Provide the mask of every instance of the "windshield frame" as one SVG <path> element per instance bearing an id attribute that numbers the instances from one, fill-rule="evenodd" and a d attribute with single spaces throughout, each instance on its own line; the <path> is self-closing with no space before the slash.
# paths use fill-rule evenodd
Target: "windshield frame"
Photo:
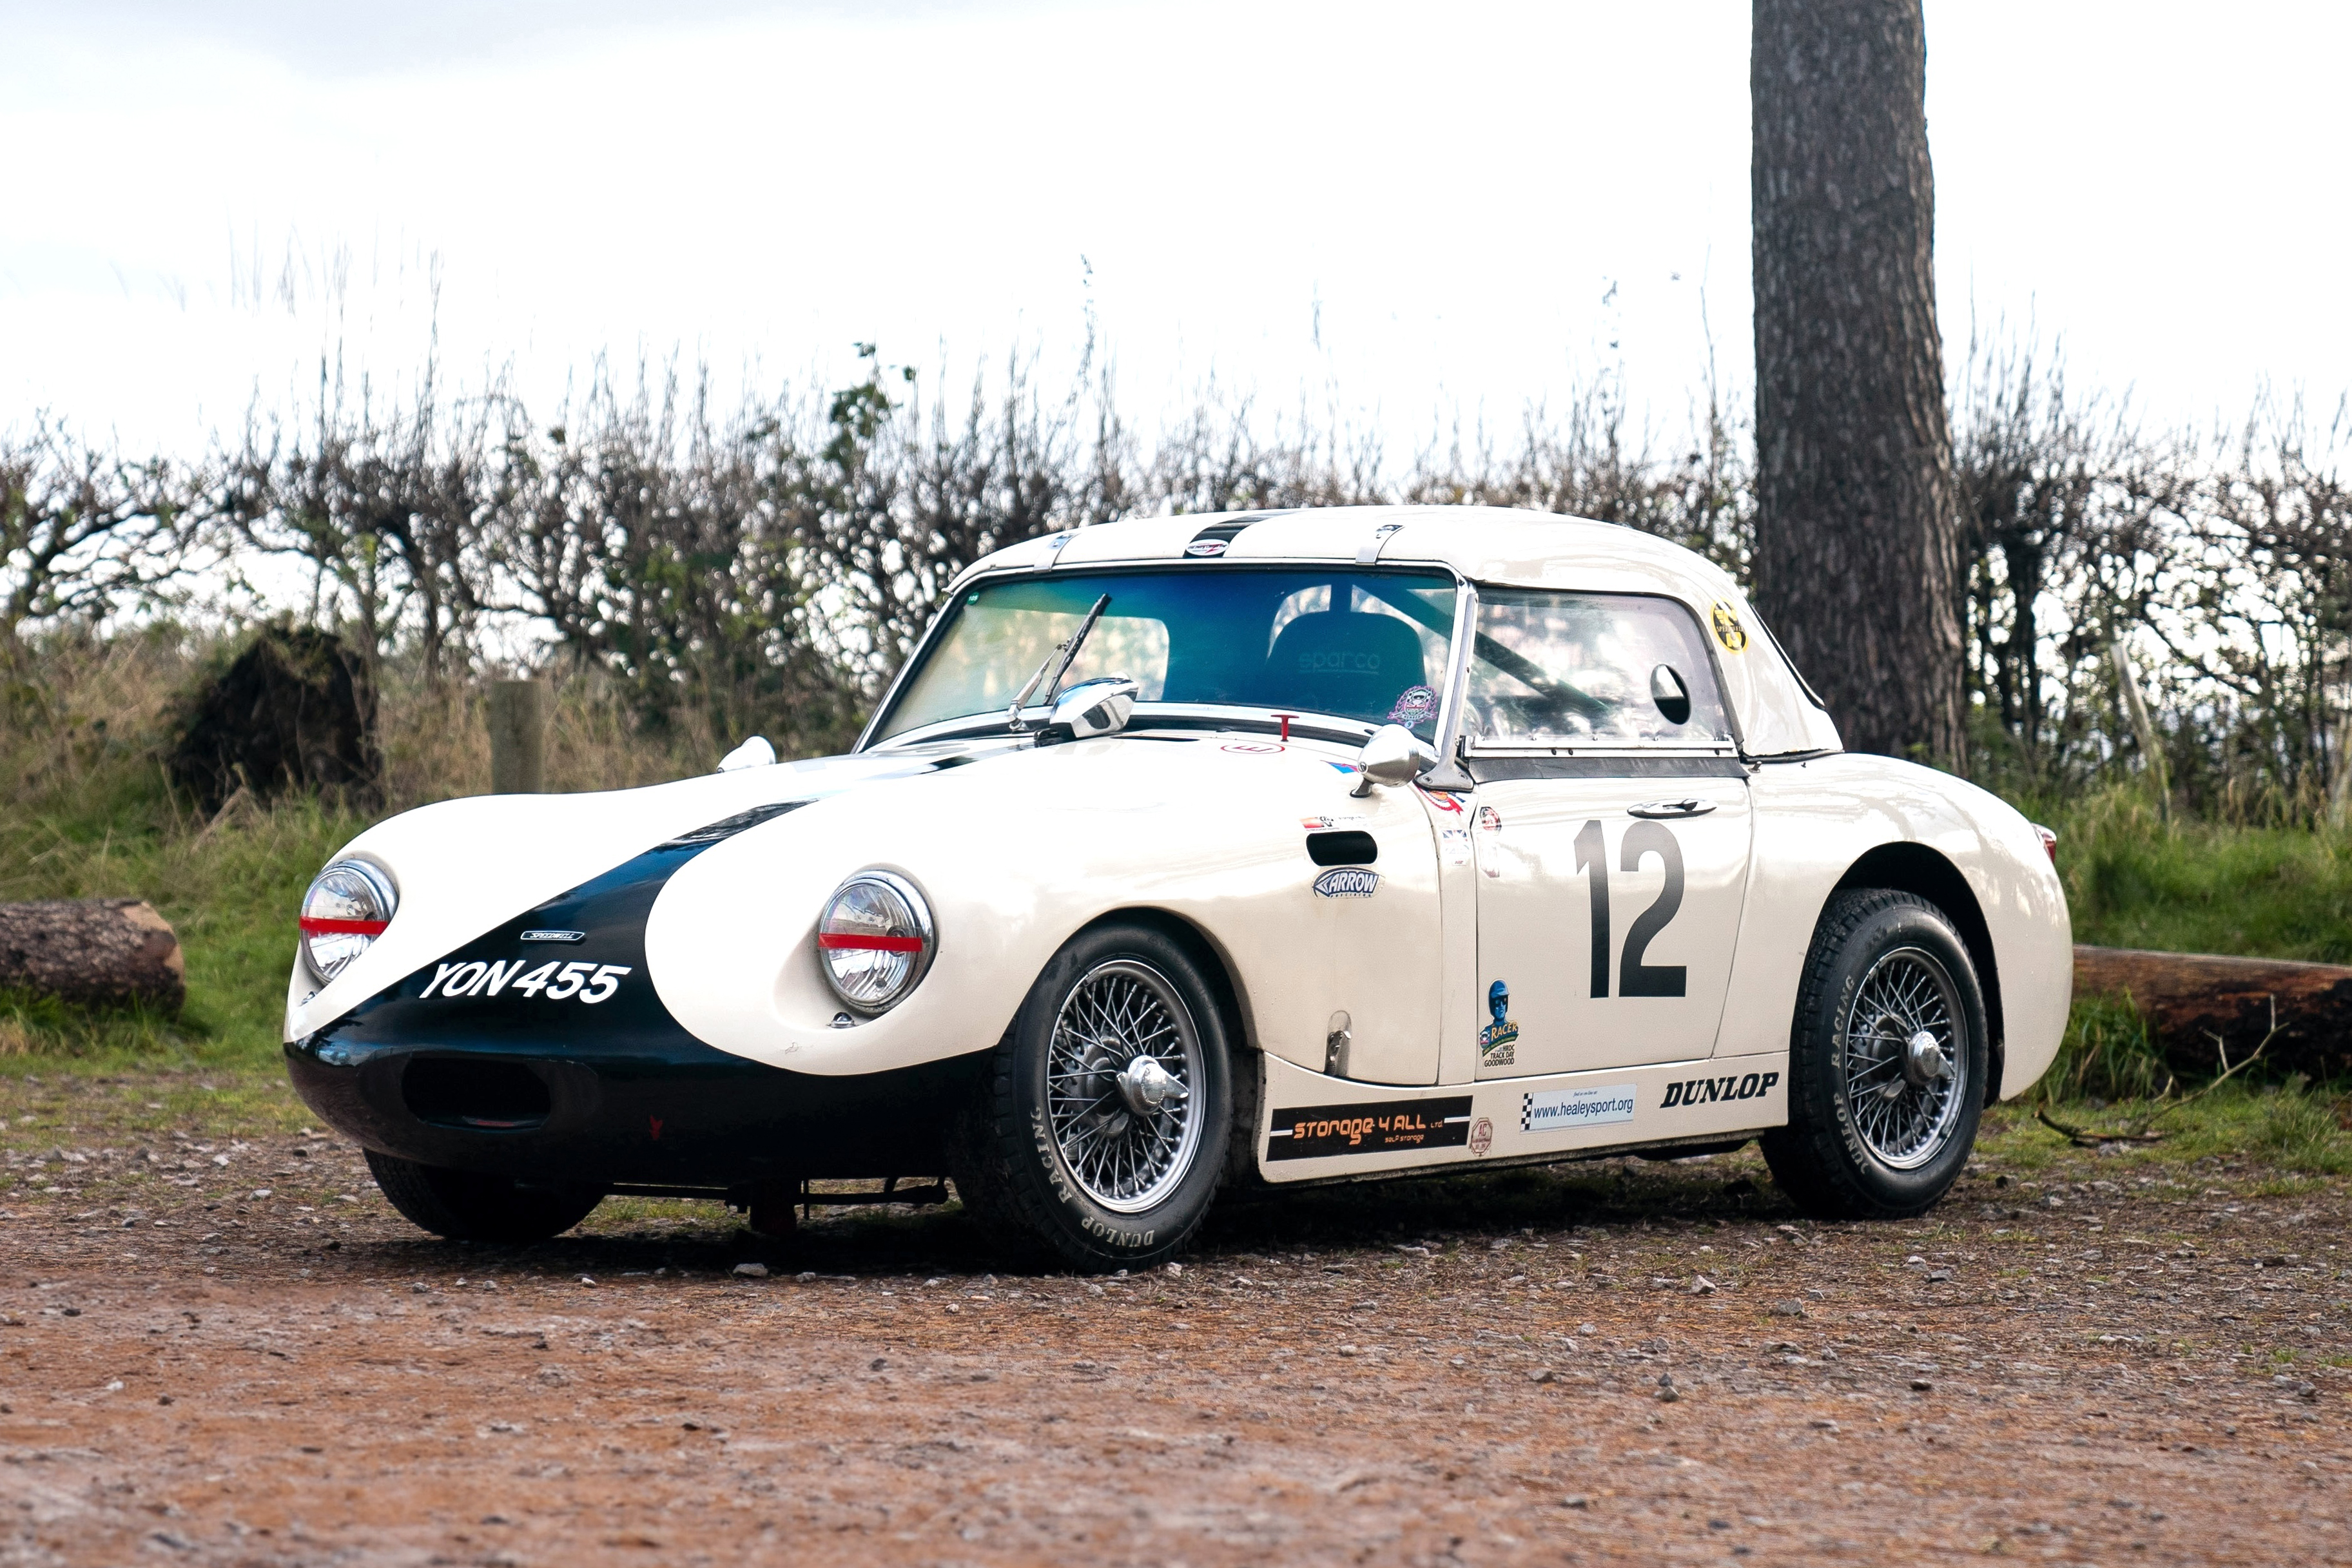
<path id="1" fill-rule="evenodd" d="M 951 620 L 960 596 L 982 585 L 1087 575 L 1245 572 L 1287 570 L 1340 570 L 1374 575 L 1444 577 L 1454 585 L 1454 605 L 1436 734 L 1441 757 L 1453 756 L 1466 669 L 1467 630 L 1476 619 L 1476 592 L 1464 574 L 1443 561 L 1399 560 L 1363 561 L 1330 557 L 1268 557 L 1239 560 L 1184 559 L 1076 563 L 1066 568 L 1004 568 L 980 572 L 954 582 L 914 650 L 898 671 L 852 749 L 853 755 L 953 738 L 1024 737 L 1009 727 L 1004 711 L 946 718 L 877 739 L 904 695 L 910 677 L 930 655 Z M 1228 704 L 1139 702 L 1129 728 L 1195 728 L 1275 734 L 1285 727 L 1276 710 Z M 1286 728 L 1298 737 L 1360 746 L 1380 726 L 1367 720 L 1299 708 Z M 1045 706 L 1029 706 L 1021 710 L 1028 738 L 1051 714 Z"/>

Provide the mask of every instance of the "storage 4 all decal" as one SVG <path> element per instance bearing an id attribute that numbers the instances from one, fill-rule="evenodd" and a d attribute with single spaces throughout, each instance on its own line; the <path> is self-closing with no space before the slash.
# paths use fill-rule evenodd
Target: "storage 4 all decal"
<path id="1" fill-rule="evenodd" d="M 1492 1021 L 1480 1029 L 1478 1037 L 1481 1067 L 1502 1067 L 1515 1065 L 1515 1047 L 1519 1027 L 1507 1017 L 1509 994 L 1507 983 L 1498 979 L 1489 988 L 1487 1003 Z"/>
<path id="2" fill-rule="evenodd" d="M 1591 1125 L 1631 1122 L 1635 1115 L 1637 1087 L 1632 1083 L 1528 1092 L 1522 1096 L 1521 1123 L 1523 1133 L 1543 1133 Z"/>
<path id="3" fill-rule="evenodd" d="M 1470 1140 L 1472 1100 L 1465 1096 L 1399 1104 L 1380 1103 L 1277 1109 L 1271 1119 L 1267 1158 L 1280 1160 L 1465 1146 Z"/>

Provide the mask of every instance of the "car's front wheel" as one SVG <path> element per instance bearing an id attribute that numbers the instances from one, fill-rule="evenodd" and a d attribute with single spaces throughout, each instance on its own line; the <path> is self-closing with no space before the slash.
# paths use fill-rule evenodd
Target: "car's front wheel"
<path id="1" fill-rule="evenodd" d="M 1047 963 L 990 1061 L 954 1139 L 951 1171 L 963 1203 L 1003 1241 L 1087 1271 L 1151 1266 L 1177 1253 L 1205 1218 L 1223 1171 L 1233 1104 L 1226 1032 L 1216 992 L 1195 955 L 1151 925 L 1111 924 L 1079 934 Z"/>
<path id="2" fill-rule="evenodd" d="M 1776 1183 L 1803 1209 L 1824 1218 L 1900 1218 L 1918 1213 L 1939 1200 L 1966 1166 L 1987 1093 L 1990 1050 L 1982 990 L 1968 949 L 1942 910 L 1910 894 L 1889 890 L 1855 890 L 1835 894 L 1822 915 L 1801 981 L 1791 1041 L 1788 1124 L 1760 1140 Z"/>
<path id="3" fill-rule="evenodd" d="M 432 1166 L 369 1150 L 365 1156 L 381 1191 L 401 1214 L 421 1228 L 452 1239 L 518 1244 L 547 1239 L 578 1225 L 599 1203 L 604 1194 L 594 1187 L 525 1188 L 508 1177 Z"/>

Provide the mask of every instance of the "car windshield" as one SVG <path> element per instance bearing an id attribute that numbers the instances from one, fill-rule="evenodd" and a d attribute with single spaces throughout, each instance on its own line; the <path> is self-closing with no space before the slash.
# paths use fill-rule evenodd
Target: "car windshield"
<path id="1" fill-rule="evenodd" d="M 962 593 L 876 733 L 881 740 L 951 719 L 1003 714 L 1055 647 L 1077 630 L 1098 598 L 1110 600 L 1063 683 L 1121 674 L 1138 681 L 1145 703 L 1226 705 L 1279 713 L 1331 716 L 1373 725 L 1394 721 L 1433 741 L 1454 618 L 1455 585 L 1450 578 L 1431 572 L 1370 569 L 1263 569 L 1221 565 L 1163 570 L 1077 572 L 980 584 Z M 1043 683 L 1030 699 L 1034 709 L 1046 700 Z"/>

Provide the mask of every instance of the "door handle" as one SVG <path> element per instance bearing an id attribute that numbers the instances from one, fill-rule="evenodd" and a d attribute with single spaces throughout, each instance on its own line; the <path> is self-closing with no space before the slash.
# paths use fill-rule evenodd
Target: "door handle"
<path id="1" fill-rule="evenodd" d="M 1633 805 L 1628 808 L 1628 814 L 1634 817 L 1651 819 L 1696 817 L 1711 812 L 1717 809 L 1715 802 L 1696 799 L 1657 801 Z"/>

